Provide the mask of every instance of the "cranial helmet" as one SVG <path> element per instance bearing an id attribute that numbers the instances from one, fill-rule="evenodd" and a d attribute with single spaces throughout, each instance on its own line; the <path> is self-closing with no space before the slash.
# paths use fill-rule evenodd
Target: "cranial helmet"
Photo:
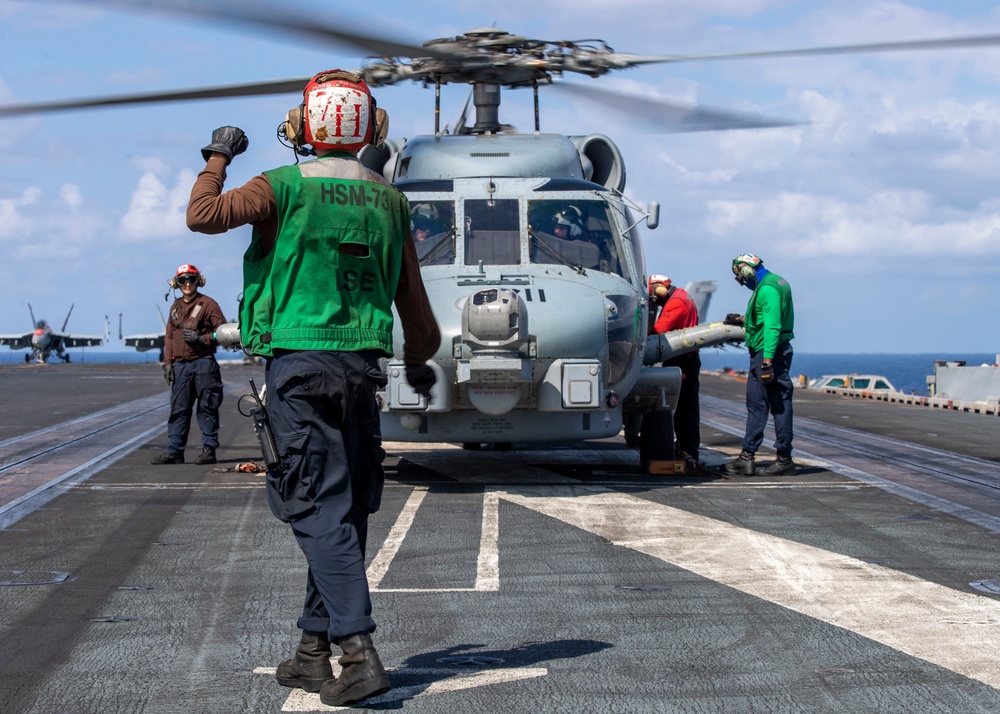
<path id="1" fill-rule="evenodd" d="M 554 225 L 563 225 L 568 227 L 568 236 L 571 238 L 577 238 L 583 235 L 583 215 L 579 208 L 570 204 L 569 206 L 557 212 L 553 217 Z"/>
<path id="2" fill-rule="evenodd" d="M 376 131 L 375 122 L 376 103 L 366 83 L 358 76 L 342 70 L 329 70 L 315 75 L 303 90 L 304 100 L 302 108 L 303 140 L 317 150 L 335 150 L 358 151 L 372 141 Z"/>
<path id="3" fill-rule="evenodd" d="M 763 261 L 755 255 L 746 253 L 735 258 L 732 263 L 732 268 L 736 281 L 745 286 L 756 280 L 756 268 L 763 265 Z"/>
<path id="4" fill-rule="evenodd" d="M 200 287 L 204 286 L 206 281 L 204 276 L 194 264 L 183 264 L 177 268 L 175 275 L 168 282 L 169 286 L 173 288 L 179 288 L 180 286 L 177 280 L 181 275 L 193 275 L 197 277 L 197 285 Z"/>
<path id="5" fill-rule="evenodd" d="M 662 299 L 668 296 L 673 283 L 670 278 L 663 275 L 655 274 L 649 277 L 648 284 L 649 297 L 656 299 Z"/>

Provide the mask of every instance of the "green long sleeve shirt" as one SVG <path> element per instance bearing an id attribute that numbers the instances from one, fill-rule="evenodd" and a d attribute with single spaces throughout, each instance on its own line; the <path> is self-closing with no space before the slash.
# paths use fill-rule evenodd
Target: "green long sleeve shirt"
<path id="1" fill-rule="evenodd" d="M 791 288 L 787 281 L 774 273 L 768 272 L 757 285 L 749 301 L 745 315 L 745 340 L 748 348 L 753 352 L 763 351 L 764 359 L 772 359 L 779 343 L 791 341 L 794 337 L 794 314 Z"/>

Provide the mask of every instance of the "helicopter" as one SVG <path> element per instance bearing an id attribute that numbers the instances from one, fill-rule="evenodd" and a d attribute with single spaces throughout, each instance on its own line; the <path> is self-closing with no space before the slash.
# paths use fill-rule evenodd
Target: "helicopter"
<path id="1" fill-rule="evenodd" d="M 355 71 L 373 88 L 411 81 L 435 88 L 434 133 L 408 139 L 388 138 L 381 147 L 365 147 L 360 157 L 364 165 L 383 174 L 410 198 L 414 238 L 425 231 L 417 246 L 424 281 L 444 338 L 432 365 L 439 379 L 428 402 L 407 385 L 400 356 L 385 363 L 389 381 L 382 396 L 383 438 L 396 441 L 457 442 L 469 446 L 606 438 L 619 434 L 626 415 L 642 415 L 644 432 L 655 428 L 672 445 L 668 430 L 680 385 L 680 370 L 655 366 L 670 357 L 702 347 L 740 341 L 742 330 L 719 322 L 648 338 L 649 303 L 640 223 L 652 231 L 659 223 L 659 204 L 636 205 L 627 197 L 625 160 L 612 139 L 602 134 L 575 136 L 541 132 L 538 90 L 571 73 L 596 78 L 617 70 L 648 64 L 702 60 L 923 49 L 998 44 L 1000 37 L 982 37 L 702 56 L 651 56 L 617 53 L 604 41 L 548 41 L 518 36 L 496 28 L 481 28 L 416 46 L 317 25 L 288 14 L 208 7 L 182 10 L 196 15 L 219 16 L 363 47 L 377 55 Z M 0 116 L 136 103 L 301 92 L 309 77 L 215 88 L 1 107 Z M 674 132 L 790 126 L 793 121 L 658 102 L 654 109 Z M 501 93 L 510 89 L 531 89 L 536 109 L 533 131 L 520 133 L 500 121 Z M 469 86 L 476 120 L 469 126 L 463 118 L 451 132 L 440 129 L 440 88 L 457 84 Z M 556 224 L 569 222 L 569 238 L 558 237 Z M 574 86 L 574 91 L 600 97 L 603 90 Z M 640 445 L 640 461 L 648 462 L 652 452 Z"/>

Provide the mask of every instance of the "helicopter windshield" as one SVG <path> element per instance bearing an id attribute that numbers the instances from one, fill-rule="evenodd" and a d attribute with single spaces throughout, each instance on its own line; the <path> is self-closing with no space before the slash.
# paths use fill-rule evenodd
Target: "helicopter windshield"
<path id="1" fill-rule="evenodd" d="M 472 199 L 464 201 L 465 265 L 477 265 L 480 261 L 485 265 L 516 265 L 521 263 L 518 199 Z"/>
<path id="2" fill-rule="evenodd" d="M 411 204 L 411 234 L 415 243 L 420 266 L 452 264 L 455 259 L 455 211 L 453 201 L 423 201 Z"/>
<path id="3" fill-rule="evenodd" d="M 606 205 L 603 201 L 582 199 L 568 200 L 529 200 L 528 207 L 529 223 L 532 241 L 531 262 L 540 264 L 563 263 L 613 274 L 625 276 L 609 218 Z"/>

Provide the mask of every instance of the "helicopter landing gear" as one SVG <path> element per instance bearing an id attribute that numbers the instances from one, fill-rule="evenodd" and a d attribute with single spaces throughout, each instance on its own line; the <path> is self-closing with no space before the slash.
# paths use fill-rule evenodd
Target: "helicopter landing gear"
<path id="1" fill-rule="evenodd" d="M 666 461 L 673 460 L 675 456 L 675 442 L 673 422 L 673 412 L 670 410 L 649 411 L 643 415 L 639 438 L 640 467 L 643 472 L 647 472 L 650 461 Z"/>

